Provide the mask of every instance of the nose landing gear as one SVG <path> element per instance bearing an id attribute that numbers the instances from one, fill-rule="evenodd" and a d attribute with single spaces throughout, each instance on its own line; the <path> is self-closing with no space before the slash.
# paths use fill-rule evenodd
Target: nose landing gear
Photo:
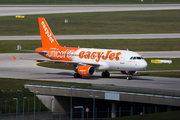
<path id="1" fill-rule="evenodd" d="M 131 80 L 133 78 L 131 76 L 127 76 L 127 80 Z"/>
<path id="2" fill-rule="evenodd" d="M 127 75 L 127 80 L 131 80 L 132 78 L 130 74 L 130 72 L 128 72 Z"/>

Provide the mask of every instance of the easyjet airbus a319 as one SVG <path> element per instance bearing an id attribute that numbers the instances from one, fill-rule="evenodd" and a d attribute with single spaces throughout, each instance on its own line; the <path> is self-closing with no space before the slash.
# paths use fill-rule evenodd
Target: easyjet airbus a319
<path id="1" fill-rule="evenodd" d="M 74 68 L 75 69 L 74 78 L 81 78 L 82 76 L 87 77 L 89 77 L 95 74 L 96 70 L 104 70 L 104 72 L 102 72 L 102 77 L 107 78 L 111 75 L 108 71 L 109 70 L 116 70 L 121 71 L 121 73 L 127 74 L 127 78 L 129 81 L 132 77 L 130 76 L 133 75 L 137 73 L 137 71 L 145 69 L 147 67 L 147 63 L 142 57 L 140 53 L 130 51 L 126 50 L 101 49 L 87 48 L 79 48 L 67 47 L 63 47 L 59 45 L 54 36 L 47 23 L 45 19 L 41 17 L 38 18 L 39 23 L 39 27 L 41 36 L 42 46 L 41 48 L 38 48 L 34 51 L 47 58 L 49 58 L 49 60 L 35 60 L 39 62 L 46 61 L 52 61 L 55 63 L 62 63 L 70 66 Z"/>

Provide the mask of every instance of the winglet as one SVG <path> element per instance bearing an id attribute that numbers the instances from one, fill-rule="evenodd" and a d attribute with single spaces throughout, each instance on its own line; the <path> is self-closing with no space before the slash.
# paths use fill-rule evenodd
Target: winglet
<path id="1" fill-rule="evenodd" d="M 13 61 L 17 60 L 16 59 L 15 55 L 14 57 L 13 55 Z"/>

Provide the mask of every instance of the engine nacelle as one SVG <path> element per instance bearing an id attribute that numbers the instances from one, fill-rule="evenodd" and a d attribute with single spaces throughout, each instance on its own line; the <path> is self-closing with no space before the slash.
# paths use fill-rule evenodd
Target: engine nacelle
<path id="1" fill-rule="evenodd" d="M 89 65 L 83 65 L 79 66 L 77 70 L 78 74 L 82 75 L 83 76 L 88 77 L 92 76 L 95 72 L 95 68 L 93 66 Z"/>
<path id="2" fill-rule="evenodd" d="M 137 72 L 138 71 L 129 71 L 129 75 L 135 75 Z M 122 71 L 120 72 L 127 75 L 128 73 L 128 71 Z"/>

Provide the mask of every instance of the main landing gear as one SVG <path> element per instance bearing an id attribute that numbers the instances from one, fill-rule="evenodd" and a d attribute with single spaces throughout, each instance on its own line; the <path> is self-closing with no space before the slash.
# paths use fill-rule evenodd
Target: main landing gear
<path id="1" fill-rule="evenodd" d="M 74 78 L 82 78 L 82 75 L 77 74 L 79 73 L 74 73 Z"/>
<path id="2" fill-rule="evenodd" d="M 105 78 L 109 78 L 110 74 L 107 70 L 104 72 L 102 72 L 102 77 Z"/>

